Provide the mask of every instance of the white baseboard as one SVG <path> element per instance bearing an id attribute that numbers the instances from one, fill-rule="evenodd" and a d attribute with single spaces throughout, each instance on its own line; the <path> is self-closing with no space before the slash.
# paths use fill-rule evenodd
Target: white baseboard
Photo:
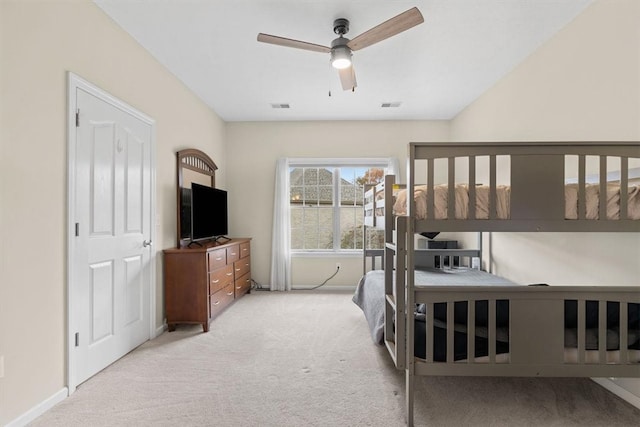
<path id="1" fill-rule="evenodd" d="M 167 330 L 167 325 L 165 321 L 160 327 L 156 328 L 155 335 L 152 337 L 150 338 L 152 339 L 156 338 L 161 335 Z"/>
<path id="2" fill-rule="evenodd" d="M 640 398 L 614 382 L 608 378 L 590 378 L 595 382 L 611 392 L 629 403 L 634 406 L 640 409 Z"/>
<path id="3" fill-rule="evenodd" d="M 68 391 L 67 387 L 65 387 L 46 399 L 6 425 L 5 427 L 21 427 L 26 425 L 33 421 L 41 415 L 63 400 L 68 397 Z"/>

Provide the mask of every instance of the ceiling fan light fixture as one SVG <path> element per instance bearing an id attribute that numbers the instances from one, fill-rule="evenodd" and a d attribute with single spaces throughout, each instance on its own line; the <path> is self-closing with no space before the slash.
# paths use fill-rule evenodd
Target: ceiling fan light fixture
<path id="1" fill-rule="evenodd" d="M 352 57 L 351 49 L 345 45 L 333 47 L 331 53 L 331 63 L 334 68 L 339 69 L 343 69 L 348 68 L 351 64 L 351 55 Z"/>

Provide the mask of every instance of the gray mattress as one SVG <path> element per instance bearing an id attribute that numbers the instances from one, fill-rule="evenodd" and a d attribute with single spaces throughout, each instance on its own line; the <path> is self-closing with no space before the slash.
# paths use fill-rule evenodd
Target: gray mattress
<path id="1" fill-rule="evenodd" d="M 383 344 L 384 336 L 384 270 L 373 270 L 364 275 L 359 282 L 352 300 L 357 305 L 363 310 L 368 324 L 373 341 L 378 344 Z M 421 269 L 415 271 L 415 287 L 446 285 L 459 286 L 475 286 L 479 285 L 496 286 L 514 285 L 514 283 L 501 277 L 480 270 L 463 267 L 458 267 L 451 269 Z"/>

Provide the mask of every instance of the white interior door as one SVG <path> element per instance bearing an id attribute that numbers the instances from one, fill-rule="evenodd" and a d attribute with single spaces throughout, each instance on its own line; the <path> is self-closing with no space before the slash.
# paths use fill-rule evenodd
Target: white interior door
<path id="1" fill-rule="evenodd" d="M 151 293 L 153 278 L 151 241 L 152 231 L 153 121 L 97 89 L 80 85 L 75 88 L 76 117 L 74 146 L 70 148 L 70 175 L 70 194 L 70 257 L 69 312 L 70 390 L 150 338 L 151 334 Z"/>

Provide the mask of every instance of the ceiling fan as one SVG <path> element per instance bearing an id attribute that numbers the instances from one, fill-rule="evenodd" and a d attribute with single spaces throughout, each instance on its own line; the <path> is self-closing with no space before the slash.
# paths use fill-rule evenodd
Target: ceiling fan
<path id="1" fill-rule="evenodd" d="M 398 34 L 424 22 L 424 18 L 418 9 L 414 7 L 370 29 L 351 40 L 343 36 L 349 32 L 349 21 L 343 17 L 334 21 L 334 33 L 338 34 L 338 38 L 333 40 L 330 47 L 306 42 L 267 34 L 259 33 L 256 39 L 260 42 L 324 53 L 330 53 L 332 66 L 338 70 L 343 90 L 354 90 L 357 85 L 354 68 L 351 61 L 352 51 L 357 51 Z"/>

